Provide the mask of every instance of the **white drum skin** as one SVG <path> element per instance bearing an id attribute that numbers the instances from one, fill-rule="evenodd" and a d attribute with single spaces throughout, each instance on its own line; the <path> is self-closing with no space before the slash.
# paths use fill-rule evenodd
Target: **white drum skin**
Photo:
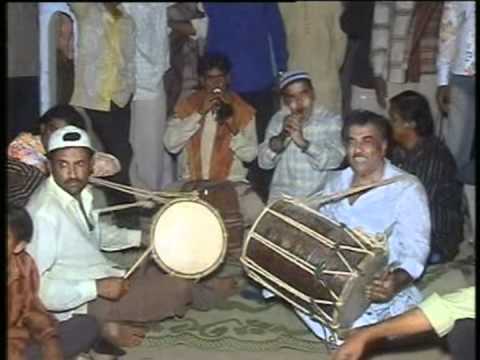
<path id="1" fill-rule="evenodd" d="M 168 273 L 183 278 L 196 279 L 206 276 L 218 268 L 225 256 L 227 245 L 227 233 L 223 222 L 217 210 L 203 200 L 177 199 L 166 204 L 154 217 L 151 228 L 151 240 L 153 244 L 153 258 L 160 267 Z"/>

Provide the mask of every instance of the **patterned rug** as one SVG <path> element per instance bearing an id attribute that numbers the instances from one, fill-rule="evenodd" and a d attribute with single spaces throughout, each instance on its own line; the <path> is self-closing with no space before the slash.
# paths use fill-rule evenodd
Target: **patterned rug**
<path id="1" fill-rule="evenodd" d="M 282 348 L 311 353 L 327 353 L 326 346 L 310 332 L 295 314 L 289 306 L 280 301 L 247 300 L 238 295 L 231 298 L 219 308 L 204 312 L 190 310 L 184 318 L 167 320 L 150 324 L 150 330 L 142 347 L 159 347 L 181 345 L 208 351 L 247 351 L 251 352 L 274 351 Z M 418 285 L 421 290 L 425 290 L 436 280 L 456 270 L 465 271 L 474 271 L 475 259 L 471 256 L 447 264 L 430 266 Z M 140 255 L 141 251 L 127 251 L 120 253 L 108 254 L 111 259 L 126 267 L 130 266 Z M 239 263 L 229 260 L 221 273 L 241 274 L 242 270 Z"/>

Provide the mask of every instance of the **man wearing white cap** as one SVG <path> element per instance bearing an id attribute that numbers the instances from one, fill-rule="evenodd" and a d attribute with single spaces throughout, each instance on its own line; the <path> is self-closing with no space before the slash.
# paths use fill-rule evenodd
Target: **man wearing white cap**
<path id="1" fill-rule="evenodd" d="M 128 281 L 123 278 L 125 271 L 107 259 L 100 250 L 112 251 L 141 246 L 142 231 L 123 229 L 99 221 L 98 214 L 92 212 L 92 195 L 88 180 L 92 170 L 92 157 L 95 151 L 86 132 L 72 125 L 56 130 L 50 137 L 47 154 L 51 174 L 31 196 L 27 208 L 34 222 L 34 233 L 28 250 L 37 263 L 41 278 L 40 297 L 48 310 L 53 311 L 60 321 L 68 319 L 75 314 L 87 313 L 96 317 L 103 326 L 103 335 L 119 346 L 135 346 L 142 342 L 145 332 L 144 328 L 119 322 L 131 321 L 135 322 L 156 321 L 175 315 L 182 315 L 191 301 L 195 304 L 196 288 L 202 285 L 178 278 L 167 276 L 159 268 L 148 263 L 144 271 L 136 271 Z"/>
<path id="2" fill-rule="evenodd" d="M 258 159 L 260 167 L 264 169 L 275 169 L 269 193 L 269 203 L 286 195 L 299 198 L 306 197 L 319 191 L 323 188 L 329 171 L 338 167 L 344 158 L 345 152 L 341 139 L 341 131 L 342 123 L 340 115 L 332 113 L 323 106 L 315 104 L 315 94 L 309 73 L 301 71 L 292 71 L 284 73 L 280 80 L 280 89 L 284 107 L 272 117 L 267 130 L 265 140 L 259 147 Z"/>

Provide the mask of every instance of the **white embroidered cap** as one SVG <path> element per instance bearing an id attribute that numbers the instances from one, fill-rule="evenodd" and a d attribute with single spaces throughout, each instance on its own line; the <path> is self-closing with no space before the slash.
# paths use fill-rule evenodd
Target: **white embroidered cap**
<path id="1" fill-rule="evenodd" d="M 281 90 L 282 90 L 287 86 L 293 82 L 300 80 L 307 80 L 311 81 L 311 77 L 307 72 L 303 71 L 289 71 L 284 73 L 281 77 L 279 81 L 279 86 Z"/>

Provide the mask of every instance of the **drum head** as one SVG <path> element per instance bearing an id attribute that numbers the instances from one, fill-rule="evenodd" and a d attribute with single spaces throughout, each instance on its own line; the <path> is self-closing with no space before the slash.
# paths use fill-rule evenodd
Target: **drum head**
<path id="1" fill-rule="evenodd" d="M 172 201 L 164 206 L 154 218 L 151 230 L 151 238 L 153 242 L 153 257 L 160 267 L 169 273 L 184 278 L 197 278 L 205 276 L 215 270 L 223 260 L 226 250 L 226 231 L 222 220 L 217 211 L 208 204 L 200 200 L 179 199 Z"/>

